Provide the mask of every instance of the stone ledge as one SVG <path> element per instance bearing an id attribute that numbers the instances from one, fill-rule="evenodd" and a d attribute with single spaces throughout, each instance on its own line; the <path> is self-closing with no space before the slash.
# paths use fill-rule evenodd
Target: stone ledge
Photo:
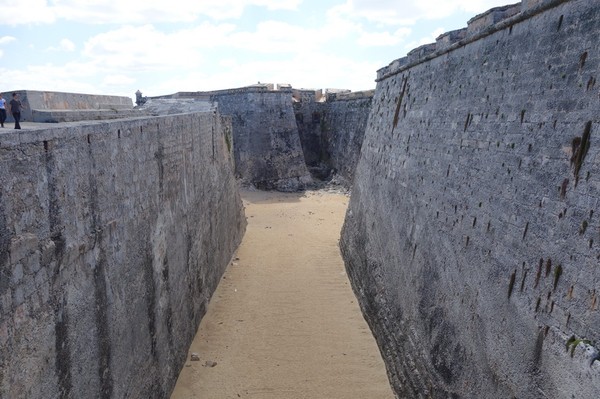
<path id="1" fill-rule="evenodd" d="M 352 92 L 344 93 L 332 93 L 327 95 L 327 101 L 343 101 L 361 99 L 371 98 L 375 95 L 375 90 L 365 90 L 363 91 Z"/>
<path id="2" fill-rule="evenodd" d="M 89 120 L 101 120 L 116 119 L 140 116 L 144 115 L 142 111 L 130 109 L 98 109 L 66 110 L 56 110 L 46 109 L 42 110 L 36 109 L 32 110 L 32 118 L 33 122 L 51 123 L 70 122 Z"/>

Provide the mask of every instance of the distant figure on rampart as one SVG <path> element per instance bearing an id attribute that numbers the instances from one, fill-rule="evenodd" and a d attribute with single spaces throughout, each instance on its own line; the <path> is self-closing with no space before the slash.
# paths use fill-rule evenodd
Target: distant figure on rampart
<path id="1" fill-rule="evenodd" d="M 1 92 L 0 94 L 0 127 L 4 128 L 4 123 L 6 119 L 7 114 L 6 113 L 6 101 L 3 97 Z"/>
<path id="2" fill-rule="evenodd" d="M 13 93 L 12 95 L 13 99 L 9 102 L 11 112 L 14 118 L 15 122 L 15 129 L 21 129 L 20 122 L 21 115 L 21 111 L 23 108 L 23 106 L 19 99 L 19 94 L 17 93 Z"/>

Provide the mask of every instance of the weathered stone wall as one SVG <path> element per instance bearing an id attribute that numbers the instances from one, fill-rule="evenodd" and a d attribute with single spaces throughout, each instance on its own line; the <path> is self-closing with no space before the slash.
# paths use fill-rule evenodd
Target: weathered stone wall
<path id="1" fill-rule="evenodd" d="M 352 284 L 386 361 L 390 380 L 399 398 L 600 398 L 600 315 L 598 302 L 600 273 L 600 127 L 598 73 L 600 69 L 600 4 L 596 1 L 532 1 L 491 11 L 469 22 L 469 29 L 441 36 L 436 45 L 425 46 L 379 71 L 379 78 L 340 244 Z"/>
<path id="2" fill-rule="evenodd" d="M 372 102 L 372 93 L 367 92 L 362 95 L 355 93 L 346 97 L 342 95 L 337 95 L 334 100 L 327 99 L 328 105 L 323 124 L 323 141 L 329 153 L 329 163 L 332 169 L 349 184 L 352 182 L 354 174 L 360 155 Z"/>
<path id="3" fill-rule="evenodd" d="M 232 161 L 223 135 L 230 120 L 212 112 L 105 122 L 80 123 L 0 135 L 0 397 L 5 398 L 156 398 L 169 396 L 206 306 L 245 229 L 245 220 L 232 169 Z"/>
<path id="4" fill-rule="evenodd" d="M 342 94 L 329 94 L 326 102 L 315 102 L 314 99 L 304 98 L 300 101 L 293 104 L 305 161 L 311 171 L 316 177 L 327 178 L 332 170 L 347 183 L 351 183 L 359 157 L 371 105 L 373 91 Z"/>
<path id="5" fill-rule="evenodd" d="M 291 100 L 291 90 L 265 91 L 258 88 L 244 88 L 246 89 L 231 90 L 212 95 L 211 99 L 217 103 L 219 112 L 232 117 L 232 121 L 236 174 L 245 182 L 251 183 L 260 188 L 290 191 L 304 188 L 311 180 L 304 160 Z"/>
<path id="6" fill-rule="evenodd" d="M 220 113 L 232 117 L 233 149 L 236 175 L 244 183 L 249 183 L 264 189 L 275 189 L 283 191 L 294 191 L 303 188 L 312 181 L 305 164 L 291 100 L 292 93 L 291 88 L 273 90 L 272 85 L 260 84 L 254 86 L 205 92 L 180 92 L 170 95 L 150 98 L 157 104 L 161 101 L 179 101 L 183 102 L 193 98 L 199 102 L 210 101 L 216 103 Z"/>
<path id="7" fill-rule="evenodd" d="M 23 121 L 46 122 L 60 122 L 90 119 L 110 119 L 130 117 L 133 103 L 131 98 L 122 96 L 100 95 L 73 93 L 26 90 L 18 90 L 13 92 L 20 93 L 20 100 L 24 106 L 21 117 Z M 13 91 L 4 93 L 6 101 L 10 102 Z M 12 115 L 7 115 L 7 122 L 14 122 Z"/>
<path id="8" fill-rule="evenodd" d="M 314 99 L 304 99 L 304 101 L 299 101 L 293 102 L 293 106 L 301 144 L 304 157 L 306 164 L 313 173 L 315 169 L 322 168 L 330 158 L 327 149 L 323 140 L 324 117 L 328 104 L 323 102 L 315 102 Z M 329 169 L 329 165 L 324 166 Z"/>

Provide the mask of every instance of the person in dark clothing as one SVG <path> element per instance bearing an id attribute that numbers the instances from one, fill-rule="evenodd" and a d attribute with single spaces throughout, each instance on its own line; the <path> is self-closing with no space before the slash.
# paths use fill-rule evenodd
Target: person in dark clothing
<path id="1" fill-rule="evenodd" d="M 19 100 L 19 94 L 17 93 L 13 93 L 12 95 L 13 99 L 9 102 L 11 112 L 15 121 L 15 129 L 21 129 L 20 122 L 21 115 L 21 111 L 23 107 L 20 101 Z"/>
<path id="2" fill-rule="evenodd" d="M 0 127 L 4 127 L 4 123 L 6 119 L 6 101 L 3 97 L 1 92 L 0 94 Z"/>

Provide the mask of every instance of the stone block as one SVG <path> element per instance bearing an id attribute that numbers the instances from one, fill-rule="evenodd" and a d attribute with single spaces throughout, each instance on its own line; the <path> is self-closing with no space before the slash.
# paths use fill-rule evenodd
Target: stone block
<path id="1" fill-rule="evenodd" d="M 433 54 L 436 50 L 436 43 L 429 43 L 431 44 L 426 44 L 416 48 L 412 50 L 407 54 L 408 62 L 411 63 L 419 61 L 428 55 Z"/>
<path id="2" fill-rule="evenodd" d="M 439 51 L 445 49 L 449 47 L 453 44 L 465 38 L 467 34 L 467 28 L 456 30 L 448 32 L 442 34 L 436 38 L 436 50 Z"/>
<path id="3" fill-rule="evenodd" d="M 38 237 L 34 234 L 29 233 L 25 233 L 11 239 L 10 250 L 10 255 L 11 263 L 15 264 L 30 254 L 36 251 L 39 243 Z"/>
<path id="4" fill-rule="evenodd" d="M 491 27 L 502 20 L 509 18 L 521 12 L 521 3 L 493 8 L 475 17 L 468 21 L 467 34 L 470 35 L 474 35 Z"/>

